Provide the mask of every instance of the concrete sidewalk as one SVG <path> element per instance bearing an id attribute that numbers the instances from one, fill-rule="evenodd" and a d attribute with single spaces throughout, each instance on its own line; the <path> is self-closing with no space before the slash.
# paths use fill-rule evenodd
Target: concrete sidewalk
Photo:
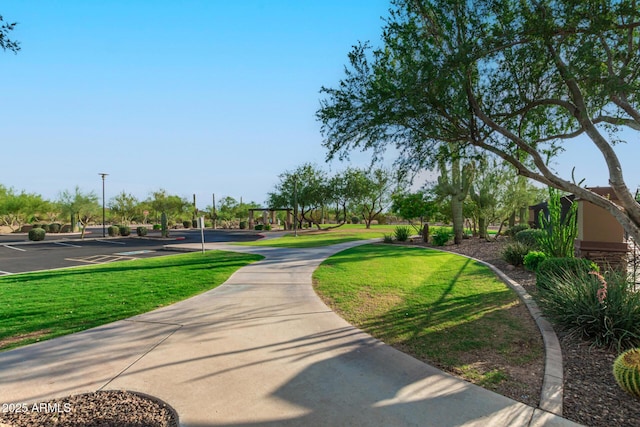
<path id="1" fill-rule="evenodd" d="M 127 389 L 156 396 L 176 408 L 182 426 L 281 426 L 567 426 L 578 425 L 560 417 L 525 405 L 453 377 L 386 345 L 348 324 L 319 300 L 311 286 L 311 273 L 321 261 L 334 253 L 365 242 L 352 242 L 323 248 L 284 249 L 207 244 L 207 249 L 223 249 L 262 254 L 265 259 L 237 271 L 224 285 L 201 295 L 165 308 L 94 329 L 9 351 L 0 354 L 0 403 L 42 401 L 50 398 L 105 389 Z M 200 251 L 201 245 L 195 244 L 192 249 Z"/>

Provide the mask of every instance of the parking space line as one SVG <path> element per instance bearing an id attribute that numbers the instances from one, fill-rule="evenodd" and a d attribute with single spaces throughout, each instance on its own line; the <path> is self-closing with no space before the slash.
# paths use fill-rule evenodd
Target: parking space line
<path id="1" fill-rule="evenodd" d="M 107 255 L 93 255 L 95 256 L 90 256 L 78 258 L 65 258 L 66 261 L 70 261 L 87 263 L 94 264 L 99 264 L 112 262 L 126 260 L 133 260 L 137 258 L 133 257 L 119 256 Z"/>
<path id="2" fill-rule="evenodd" d="M 0 270 L 0 275 L 9 275 L 13 274 L 13 273 L 5 271 Z"/>
<path id="3" fill-rule="evenodd" d="M 83 246 L 81 246 L 67 243 L 59 242 L 55 242 L 53 243 L 59 245 L 63 246 L 74 247 L 79 248 Z"/>
<path id="4" fill-rule="evenodd" d="M 19 248 L 8 245 L 1 245 L 7 248 L 15 250 L 20 251 L 26 252 L 26 249 Z"/>
<path id="5" fill-rule="evenodd" d="M 113 241 L 107 240 L 103 240 L 97 239 L 94 241 L 104 243 L 116 244 L 125 245 L 127 244 L 124 242 Z"/>

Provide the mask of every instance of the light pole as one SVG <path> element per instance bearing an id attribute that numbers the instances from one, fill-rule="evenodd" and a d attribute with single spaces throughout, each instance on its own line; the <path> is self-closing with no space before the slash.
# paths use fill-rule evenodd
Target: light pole
<path id="1" fill-rule="evenodd" d="M 99 174 L 102 178 L 102 219 L 103 237 L 106 237 L 105 224 L 105 177 L 109 174 L 105 173 L 99 173 Z"/>
<path id="2" fill-rule="evenodd" d="M 294 195 L 293 193 L 294 199 L 294 236 L 296 237 L 298 236 L 297 227 L 297 222 L 298 218 L 297 217 L 298 213 L 297 192 L 297 175 L 294 175 Z"/>

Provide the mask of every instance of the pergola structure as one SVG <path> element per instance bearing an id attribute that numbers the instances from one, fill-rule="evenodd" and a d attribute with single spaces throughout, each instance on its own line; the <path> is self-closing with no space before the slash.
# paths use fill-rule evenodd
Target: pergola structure
<path id="1" fill-rule="evenodd" d="M 248 210 L 249 214 L 249 229 L 254 229 L 255 225 L 255 212 L 261 212 L 262 216 L 263 224 L 271 224 L 275 223 L 276 219 L 276 212 L 282 211 L 286 211 L 287 213 L 285 224 L 285 228 L 289 230 L 293 228 L 293 219 L 292 208 L 253 208 Z"/>

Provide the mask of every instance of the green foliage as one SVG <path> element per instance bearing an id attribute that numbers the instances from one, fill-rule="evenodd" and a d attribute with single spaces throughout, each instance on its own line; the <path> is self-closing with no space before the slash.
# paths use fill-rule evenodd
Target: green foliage
<path id="1" fill-rule="evenodd" d="M 263 230 L 264 227 L 263 224 L 256 224 L 254 227 L 254 229 L 258 231 Z"/>
<path id="2" fill-rule="evenodd" d="M 434 245 L 439 246 L 443 246 L 453 237 L 453 233 L 451 228 L 447 227 L 438 227 L 432 234 L 432 241 Z"/>
<path id="3" fill-rule="evenodd" d="M 621 388 L 626 392 L 636 397 L 640 397 L 640 348 L 634 348 L 626 351 L 619 355 L 615 360 L 613 364 L 613 374 L 616 381 Z"/>
<path id="4" fill-rule="evenodd" d="M 530 229 L 530 228 L 528 224 L 517 224 L 512 227 L 511 227 L 507 230 L 506 230 L 505 234 L 512 237 L 516 236 L 521 231 Z"/>
<path id="5" fill-rule="evenodd" d="M 534 250 L 537 250 L 541 248 L 540 242 L 544 237 L 545 231 L 538 229 L 524 229 L 524 230 L 517 232 L 514 237 L 514 240 L 523 244 Z"/>
<path id="6" fill-rule="evenodd" d="M 548 257 L 540 263 L 536 272 L 536 285 L 538 289 L 545 289 L 551 286 L 566 274 L 581 276 L 586 274 L 590 271 L 598 271 L 599 269 L 595 264 L 588 260 L 583 258 L 566 258 Z"/>
<path id="7" fill-rule="evenodd" d="M 402 218 L 411 223 L 417 233 L 421 232 L 422 224 L 430 219 L 435 213 L 437 209 L 436 201 L 429 200 L 426 193 L 422 192 L 417 192 L 415 193 L 397 193 L 392 196 L 392 200 L 391 211 L 398 214 Z M 418 224 L 413 224 L 412 220 L 419 219 Z"/>
<path id="8" fill-rule="evenodd" d="M 561 202 L 562 196 L 560 192 L 550 187 L 548 205 L 549 214 L 547 218 L 542 211 L 539 216 L 540 227 L 545 232 L 539 236 L 539 242 L 541 250 L 551 257 L 573 257 L 575 254 L 574 243 L 577 233 L 577 205 L 574 201 L 569 210 L 564 218 L 562 218 L 562 207 Z"/>
<path id="9" fill-rule="evenodd" d="M 191 222 L 191 227 L 194 228 L 199 228 L 199 224 L 197 219 L 193 219 Z"/>
<path id="10" fill-rule="evenodd" d="M 389 233 L 385 233 L 383 236 L 383 242 L 388 244 L 393 243 L 393 239 L 394 235 Z"/>
<path id="11" fill-rule="evenodd" d="M 44 240 L 45 236 L 46 233 L 44 229 L 40 228 L 33 228 L 28 232 L 28 236 L 29 240 L 34 241 L 40 241 Z"/>
<path id="12" fill-rule="evenodd" d="M 247 229 L 248 225 L 248 222 L 246 221 L 240 221 L 239 224 L 239 228 L 242 229 Z"/>
<path id="13" fill-rule="evenodd" d="M 190 228 L 192 224 L 192 221 L 190 220 L 186 220 L 182 221 L 182 224 L 184 228 Z"/>
<path id="14" fill-rule="evenodd" d="M 41 228 L 46 232 L 50 232 L 49 224 L 41 223 L 43 224 L 39 224 L 39 228 Z"/>
<path id="15" fill-rule="evenodd" d="M 539 266 L 547 257 L 545 253 L 540 251 L 530 251 L 524 256 L 523 263 L 526 268 L 531 271 L 537 271 Z"/>
<path id="16" fill-rule="evenodd" d="M 396 226 L 394 230 L 394 234 L 397 241 L 404 242 L 405 242 L 409 239 L 410 233 L 410 228 L 406 226 Z"/>
<path id="17" fill-rule="evenodd" d="M 620 350 L 640 346 L 640 295 L 629 280 L 626 274 L 614 271 L 606 272 L 603 276 L 596 272 L 574 271 L 568 270 L 551 278 L 547 286 L 539 287 L 539 299 L 544 312 L 554 323 L 565 329 L 571 334 L 591 341 L 596 345 Z"/>
<path id="18" fill-rule="evenodd" d="M 514 266 L 519 266 L 524 264 L 524 258 L 530 250 L 530 247 L 518 241 L 507 244 L 503 249 L 501 255 L 503 259 L 508 263 Z"/>
<path id="19" fill-rule="evenodd" d="M 136 235 L 142 237 L 147 235 L 148 231 L 147 227 L 143 226 L 138 226 L 136 229 Z"/>
<path id="20" fill-rule="evenodd" d="M 120 230 L 119 226 L 115 225 L 112 225 L 107 228 L 108 234 L 109 236 L 114 237 L 119 235 L 120 231 Z"/>
<path id="21" fill-rule="evenodd" d="M 160 230 L 162 229 L 162 225 L 160 224 L 153 224 L 152 229 L 155 230 Z"/>
<path id="22" fill-rule="evenodd" d="M 354 224 L 359 224 L 360 220 L 361 219 L 357 216 L 352 216 L 351 219 L 351 223 Z"/>
<path id="23" fill-rule="evenodd" d="M 125 225 L 118 225 L 118 230 L 120 235 L 123 236 L 128 236 L 131 234 L 131 230 L 129 226 Z"/>
<path id="24" fill-rule="evenodd" d="M 49 232 L 52 233 L 59 233 L 61 229 L 61 224 L 57 223 L 53 223 L 49 224 Z"/>
<path id="25" fill-rule="evenodd" d="M 269 231 L 271 231 L 272 227 L 271 224 L 265 224 L 264 226 L 264 230 Z"/>

